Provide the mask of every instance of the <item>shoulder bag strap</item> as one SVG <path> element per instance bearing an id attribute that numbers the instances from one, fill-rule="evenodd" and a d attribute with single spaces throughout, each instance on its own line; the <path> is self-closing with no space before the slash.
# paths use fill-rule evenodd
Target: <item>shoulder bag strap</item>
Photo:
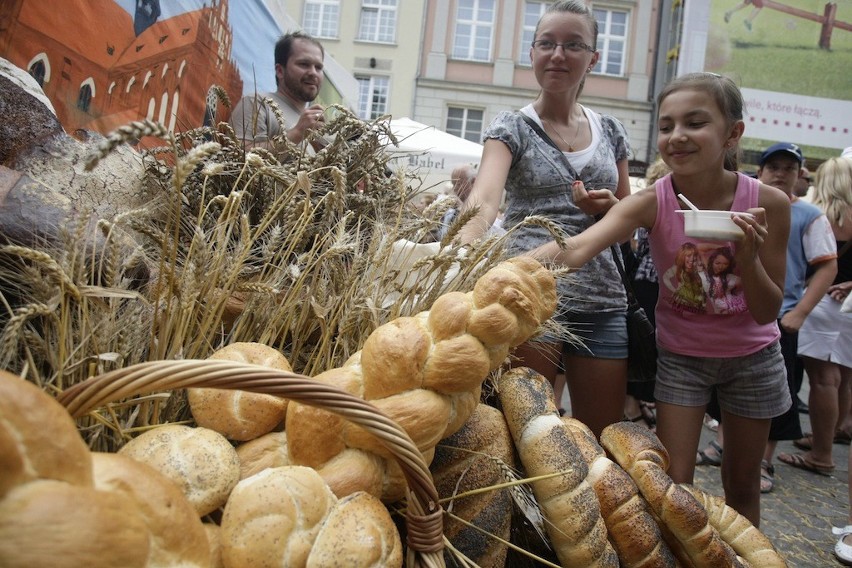
<path id="1" fill-rule="evenodd" d="M 522 118 L 543 140 L 556 149 L 561 153 L 563 152 L 558 146 L 541 127 L 538 123 L 530 117 L 522 112 L 518 111 L 518 113 Z"/>

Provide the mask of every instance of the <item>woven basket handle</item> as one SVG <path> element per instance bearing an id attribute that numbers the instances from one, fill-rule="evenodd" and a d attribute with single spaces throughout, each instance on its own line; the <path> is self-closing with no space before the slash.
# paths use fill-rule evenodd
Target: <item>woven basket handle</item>
<path id="1" fill-rule="evenodd" d="M 255 365 L 222 360 L 181 360 L 144 362 L 90 378 L 67 389 L 57 397 L 73 417 L 77 418 L 108 403 L 155 392 L 198 387 L 232 389 L 275 395 L 333 412 L 362 427 L 375 436 L 395 457 L 404 473 L 408 486 L 408 497 L 406 518 L 408 553 L 406 565 L 410 568 L 444 567 L 443 548 L 443 514 L 430 472 L 420 452 L 404 430 L 370 403 L 339 389 L 302 375 Z"/>

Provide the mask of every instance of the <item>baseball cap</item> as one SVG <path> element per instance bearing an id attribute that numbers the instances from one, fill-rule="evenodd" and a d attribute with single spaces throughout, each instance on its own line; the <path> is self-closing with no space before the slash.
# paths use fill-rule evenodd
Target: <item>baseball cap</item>
<path id="1" fill-rule="evenodd" d="M 804 163 L 804 158 L 800 148 L 795 144 L 784 142 L 780 143 L 777 143 L 771 146 L 763 152 L 759 161 L 759 166 L 762 167 L 769 158 L 772 155 L 783 152 L 793 157 L 798 161 L 800 165 Z"/>

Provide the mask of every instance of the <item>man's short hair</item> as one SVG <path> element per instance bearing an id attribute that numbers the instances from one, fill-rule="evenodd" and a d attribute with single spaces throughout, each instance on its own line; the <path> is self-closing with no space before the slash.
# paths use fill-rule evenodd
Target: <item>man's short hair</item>
<path id="1" fill-rule="evenodd" d="M 324 49 L 321 43 L 314 37 L 300 30 L 298 30 L 286 34 L 279 39 L 276 43 L 274 53 L 274 62 L 285 67 L 292 51 L 292 45 L 294 40 L 306 40 L 316 45 L 320 50 L 324 59 Z"/>

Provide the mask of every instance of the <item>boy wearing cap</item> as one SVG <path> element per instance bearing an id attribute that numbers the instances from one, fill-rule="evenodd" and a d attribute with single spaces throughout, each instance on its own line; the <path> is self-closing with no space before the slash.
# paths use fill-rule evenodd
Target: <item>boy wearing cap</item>
<path id="1" fill-rule="evenodd" d="M 781 347 L 785 362 L 793 405 L 786 413 L 773 419 L 762 468 L 762 489 L 771 489 L 774 482 L 772 460 L 778 440 L 797 440 L 803 436 L 797 406 L 797 395 L 801 386 L 802 374 L 797 368 L 801 368 L 801 362 L 797 355 L 798 331 L 807 316 L 825 294 L 837 274 L 837 259 L 836 242 L 828 220 L 819 208 L 799 198 L 795 192 L 797 183 L 804 174 L 804 158 L 798 145 L 784 142 L 770 146 L 762 155 L 759 162 L 758 179 L 762 182 L 784 191 L 791 200 L 791 224 L 787 250 L 787 266 L 783 299 L 778 321 L 781 332 Z M 805 281 L 809 267 L 814 271 L 810 281 Z"/>
<path id="2" fill-rule="evenodd" d="M 763 183 L 784 191 L 791 200 L 791 223 L 788 244 L 784 296 L 778 319 L 781 336 L 780 342 L 787 372 L 787 380 L 793 404 L 787 412 L 773 419 L 761 469 L 761 493 L 769 493 L 774 487 L 774 468 L 772 460 L 779 440 L 800 440 L 802 433 L 797 404 L 797 394 L 801 386 L 802 374 L 796 370 L 801 364 L 797 356 L 798 331 L 806 317 L 826 293 L 837 272 L 836 242 L 828 220 L 819 208 L 799 198 L 795 193 L 796 184 L 804 172 L 804 158 L 798 145 L 784 142 L 770 146 L 761 155 L 757 177 Z M 720 424 L 717 433 L 716 446 L 708 448 L 699 453 L 699 457 L 710 461 L 722 446 L 724 426 Z M 809 267 L 814 271 L 806 286 L 806 274 Z"/>

